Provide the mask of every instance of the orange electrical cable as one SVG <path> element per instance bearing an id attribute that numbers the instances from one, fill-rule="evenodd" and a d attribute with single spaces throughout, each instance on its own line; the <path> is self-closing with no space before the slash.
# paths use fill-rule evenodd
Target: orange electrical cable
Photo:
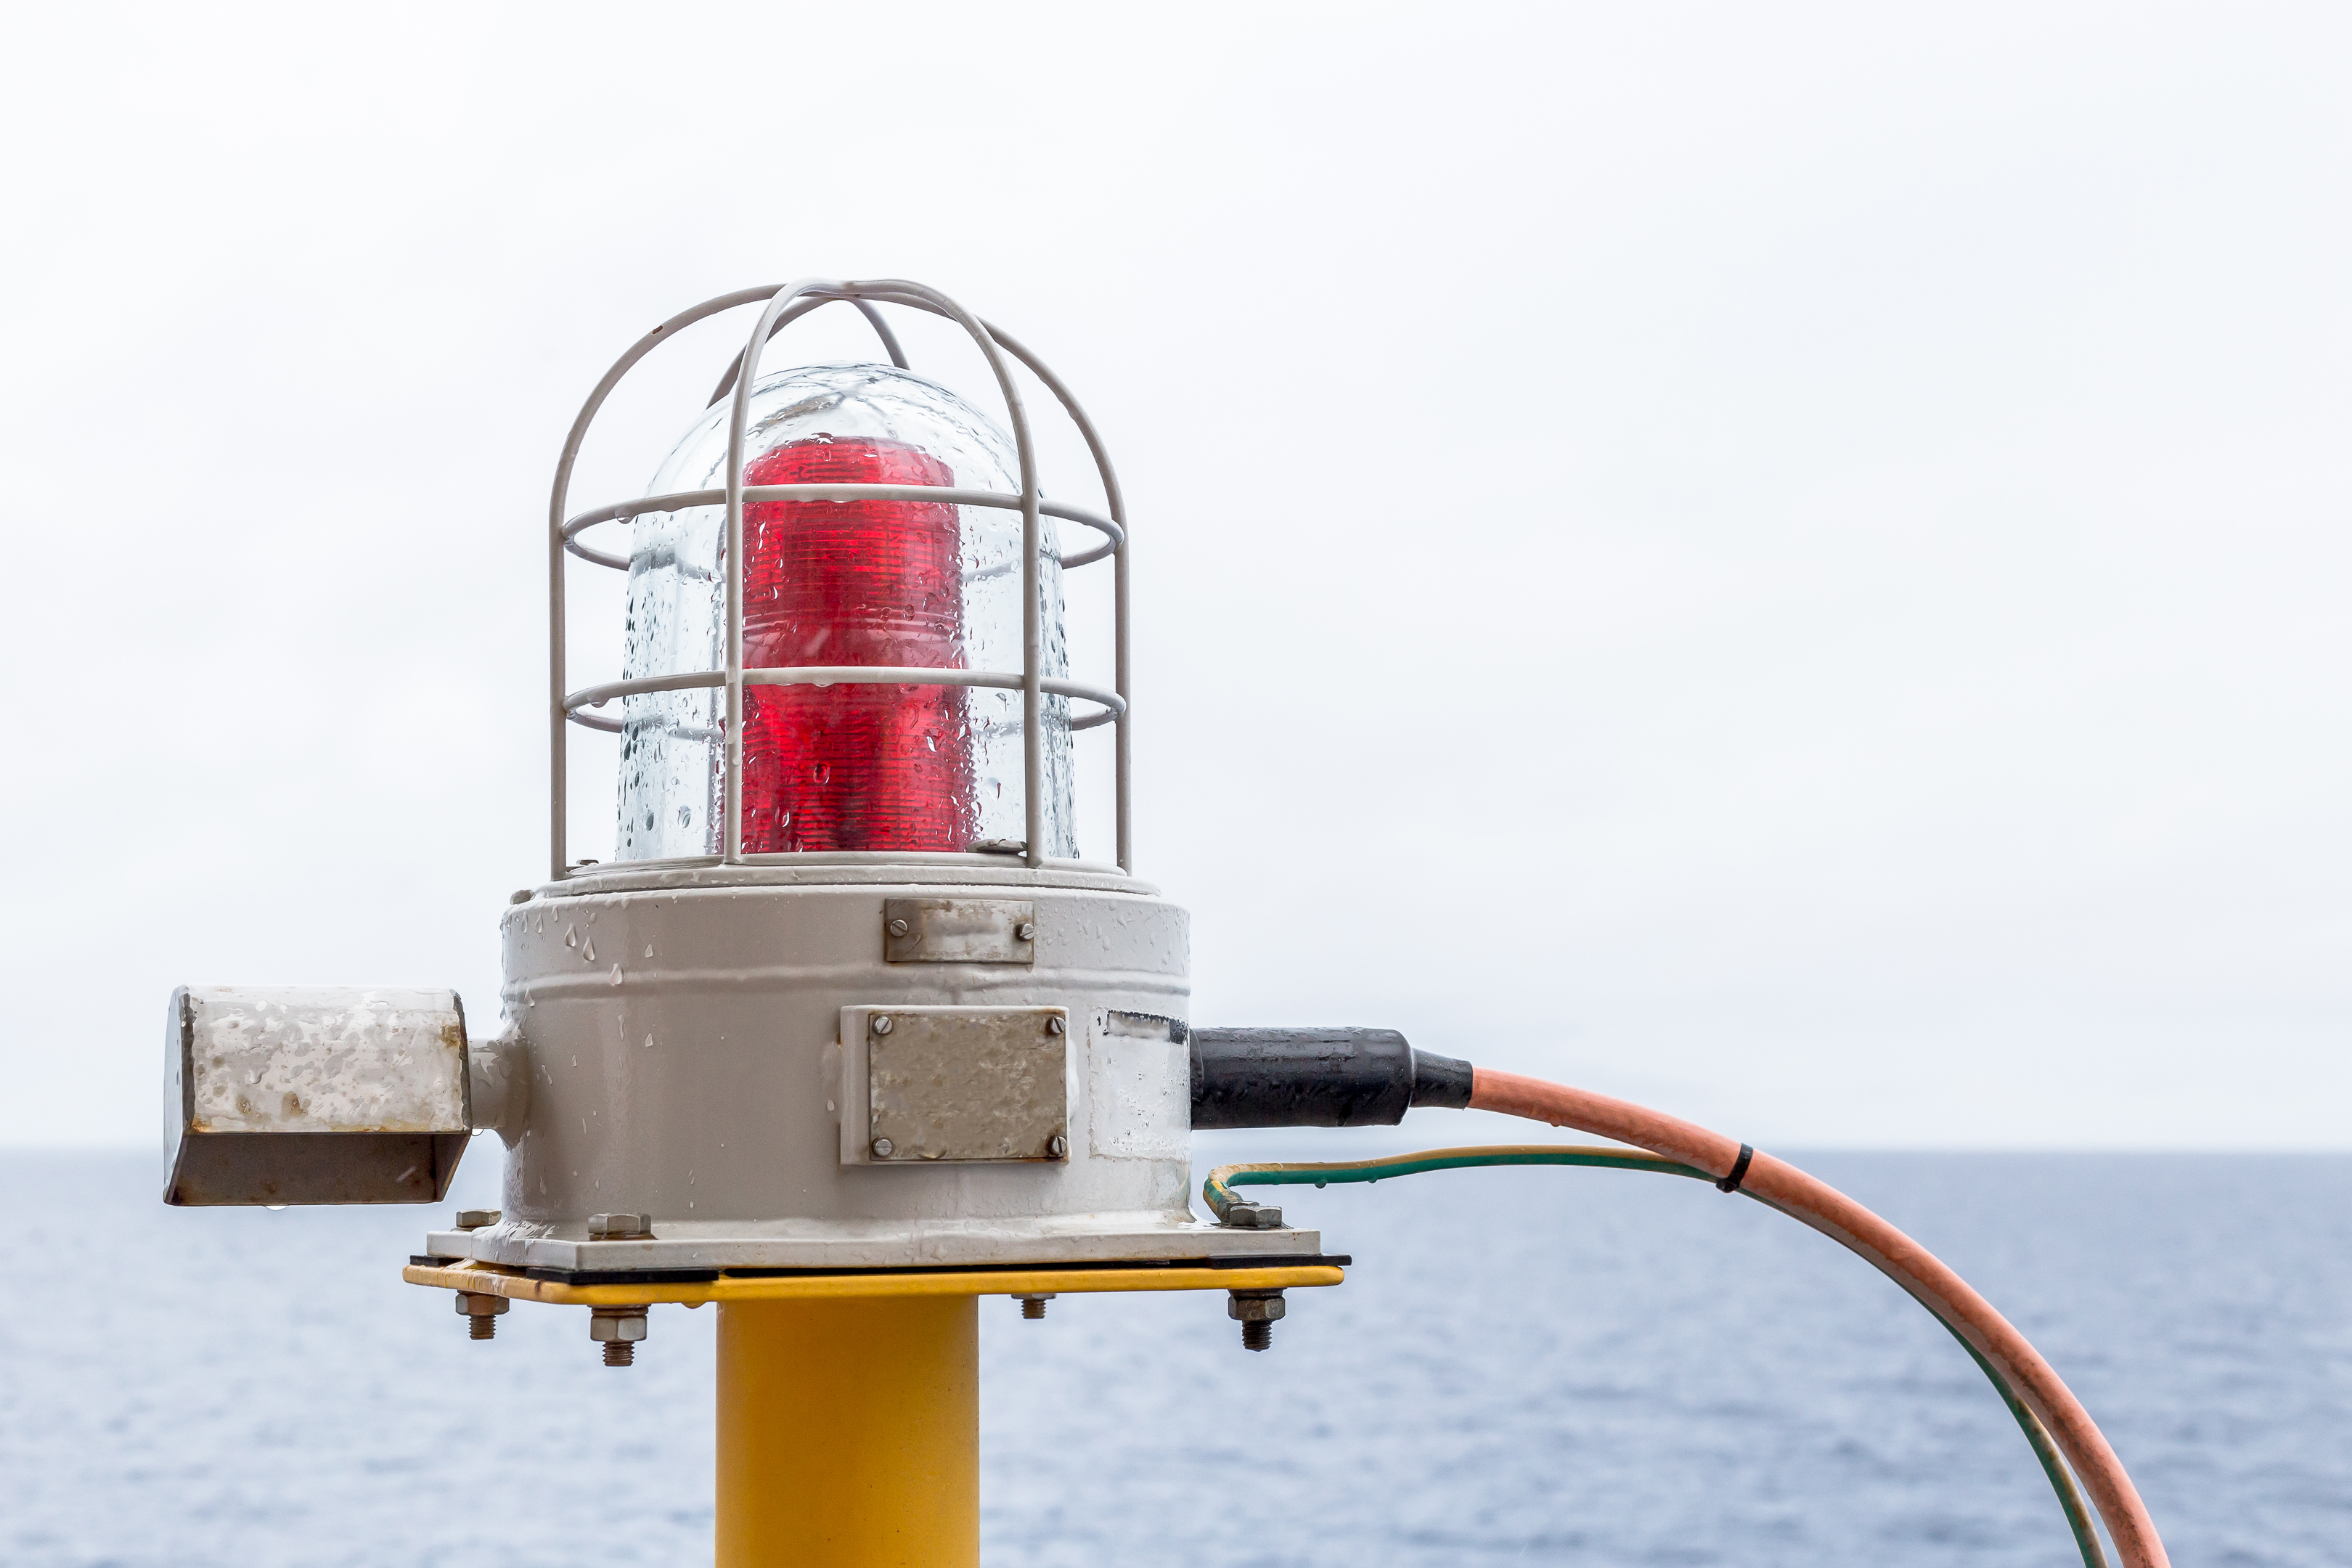
<path id="1" fill-rule="evenodd" d="M 2089 1492 L 2126 1568 L 2168 1568 L 2168 1557 L 2142 1500 L 2116 1454 L 2081 1404 L 2023 1336 L 1952 1270 L 1888 1222 L 1811 1175 L 1759 1151 L 1749 1159 L 1738 1189 L 1822 1232 L 1876 1267 L 1924 1304 L 2001 1373 L 2016 1394 L 2043 1424 Z M 1477 1068 L 1469 1108 L 1505 1113 L 1605 1137 L 1727 1179 L 1746 1149 L 1738 1141 L 1631 1102 L 1528 1077 Z"/>

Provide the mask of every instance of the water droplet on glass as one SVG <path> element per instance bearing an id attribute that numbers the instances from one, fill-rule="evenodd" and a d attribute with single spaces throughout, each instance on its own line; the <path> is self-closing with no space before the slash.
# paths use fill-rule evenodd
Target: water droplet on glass
<path id="1" fill-rule="evenodd" d="M 610 974 L 610 984 L 615 986 L 622 984 L 624 981 L 622 967 L 616 963 L 613 968 Z"/>
<path id="2" fill-rule="evenodd" d="M 583 951 L 583 961 L 593 963 L 596 960 L 596 953 L 592 938 L 585 945 Z"/>

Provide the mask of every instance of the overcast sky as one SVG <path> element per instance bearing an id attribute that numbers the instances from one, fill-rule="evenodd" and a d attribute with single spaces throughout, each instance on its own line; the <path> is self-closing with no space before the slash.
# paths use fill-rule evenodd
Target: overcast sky
<path id="1" fill-rule="evenodd" d="M 2347 476 L 2352 105 L 2341 12 L 2249 6 L 8 6 L 0 80 L 5 214 L 6 748 L 2 1142 L 152 1141 L 164 1001 L 175 982 L 446 984 L 494 1015 L 500 908 L 545 869 L 543 512 L 562 434 L 604 365 L 652 322 L 709 294 L 812 274 L 928 280 L 1022 336 L 1088 400 L 1120 466 L 1135 522 L 1139 871 L 1192 910 L 1198 1021 L 1394 1025 L 1425 1047 L 1634 1096 L 1769 1145 L 2316 1147 L 2352 1145 Z M 636 495 L 750 323 L 740 316 L 666 352 L 589 455 L 580 502 Z M 867 353 L 850 320 L 793 329 L 772 363 Z M 613 658 L 618 621 L 583 568 L 578 668 Z M 971 386 L 969 350 L 916 332 L 917 367 Z M 1047 488 L 1091 498 L 1063 441 Z"/>

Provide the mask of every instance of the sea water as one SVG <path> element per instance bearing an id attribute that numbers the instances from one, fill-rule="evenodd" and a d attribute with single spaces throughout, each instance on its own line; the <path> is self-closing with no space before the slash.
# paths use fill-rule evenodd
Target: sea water
<path id="1" fill-rule="evenodd" d="M 1451 1173 L 1279 1195 L 1290 1215 L 1357 1259 L 1341 1289 L 1296 1291 L 1268 1353 L 1245 1353 L 1218 1294 L 1062 1297 L 1037 1323 L 1003 1298 L 982 1300 L 983 1558 L 992 1565 L 2049 1564 L 2074 1561 L 2062 1518 L 2020 1433 L 1964 1353 L 1907 1297 L 1831 1243 L 1757 1205 L 1672 1177 L 1554 1168 Z M 658 1308 L 635 1368 L 604 1368 L 579 1311 L 518 1304 L 490 1343 L 469 1342 L 446 1294 L 403 1285 L 398 1268 L 438 1210 L 168 1211 L 149 1157 L 0 1153 L 8 1274 L 0 1296 L 0 1561 L 10 1567 L 704 1563 L 711 1531 L 713 1311 Z M 1799 1159 L 1937 1250 L 2034 1340 L 2103 1424 L 2181 1565 L 2352 1564 L 2352 1157 L 1825 1153 Z M 495 1149 L 478 1144 L 452 1201 L 494 1201 Z M 1202 1154 L 1244 1158 L 1268 1140 L 1220 1134 Z"/>

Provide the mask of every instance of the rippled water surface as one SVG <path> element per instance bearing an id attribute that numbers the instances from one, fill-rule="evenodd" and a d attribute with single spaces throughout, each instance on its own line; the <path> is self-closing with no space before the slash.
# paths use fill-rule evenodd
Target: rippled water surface
<path id="1" fill-rule="evenodd" d="M 1958 1346 L 1894 1288 L 1811 1233 L 1749 1204 L 1669 1178 L 1556 1169 L 1460 1173 L 1285 1196 L 1292 1215 L 1359 1259 L 1343 1289 L 1296 1293 L 1271 1353 L 1245 1354 L 1217 1296 L 1064 1298 L 1036 1324 L 1000 1299 L 982 1302 L 986 1559 L 1010 1564 L 2063 1564 L 2074 1560 L 2061 1518 L 2020 1435 Z M 14 1237 L 0 1327 L 0 1563 L 55 1565 L 691 1563 L 709 1559 L 713 1312 L 660 1309 L 635 1368 L 604 1369 L 577 1311 L 518 1306 L 490 1344 L 469 1342 L 446 1296 L 398 1282 L 425 1211 L 170 1212 L 150 1160 L 127 1156 L 0 1154 Z M 2034 1338 L 2097 1415 L 2145 1492 L 2179 1564 L 2352 1564 L 2352 1158 L 1832 1154 L 1801 1160 L 1934 1247 Z M 488 1198 L 496 1165 L 478 1145 L 456 1197 Z"/>

